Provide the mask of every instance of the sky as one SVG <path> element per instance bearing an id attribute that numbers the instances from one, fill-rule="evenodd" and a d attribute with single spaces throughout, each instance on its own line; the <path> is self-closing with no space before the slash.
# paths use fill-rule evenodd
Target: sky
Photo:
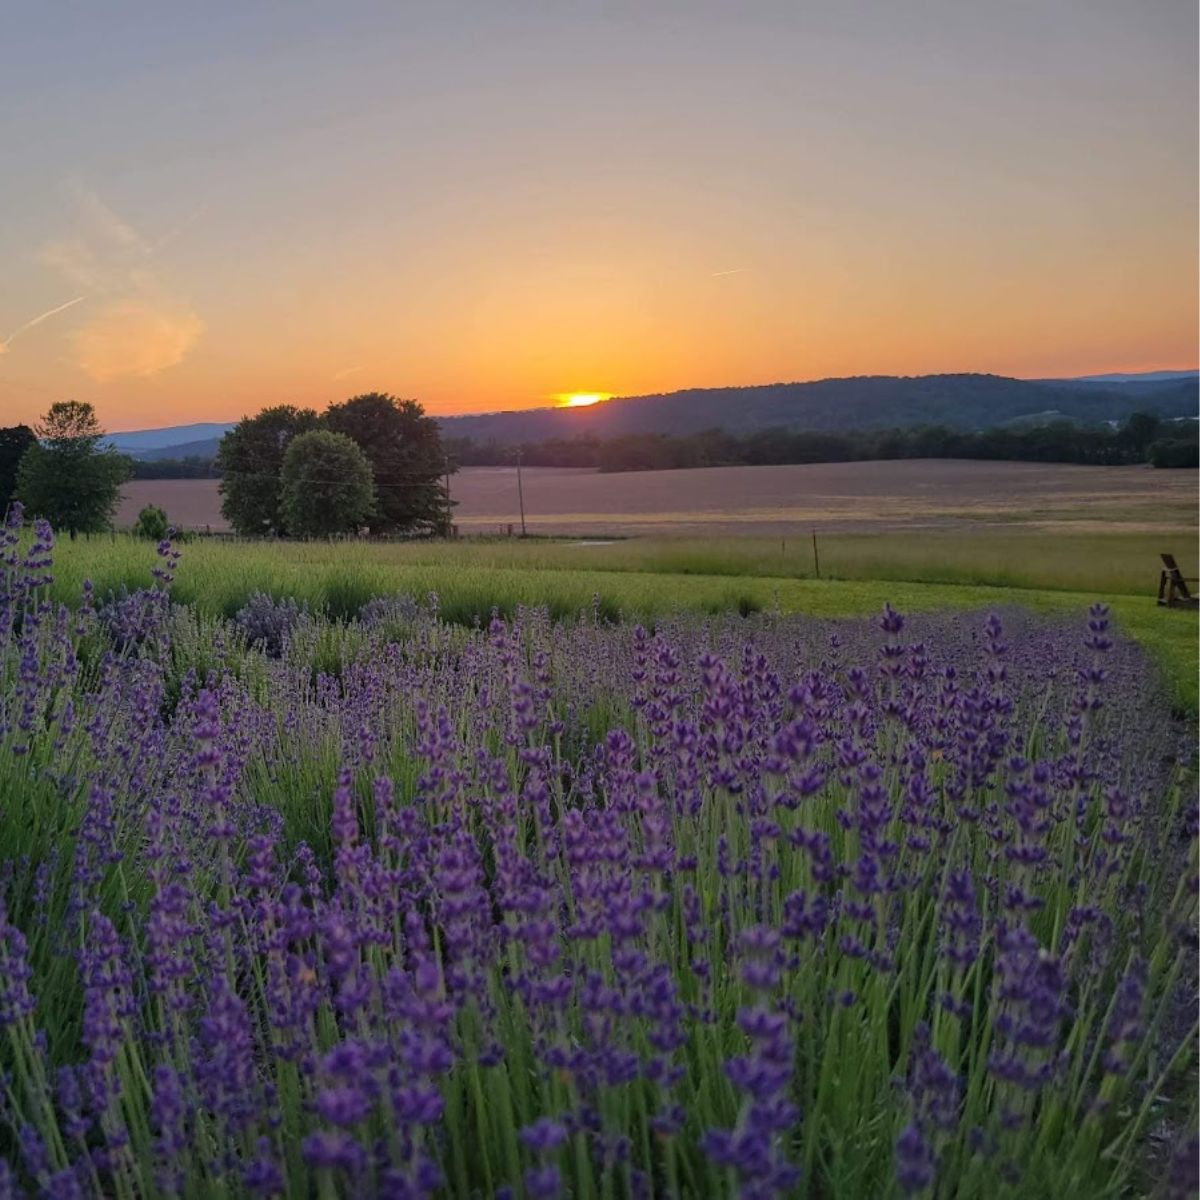
<path id="1" fill-rule="evenodd" d="M 626 394 L 862 374 L 979 371 L 1037 377 L 1197 365 L 1197 11 L 1193 0 L 978 0 L 558 3 L 310 3 L 12 2 L 0 27 L 0 423 L 33 419 L 56 399 L 89 400 L 110 430 L 238 418 L 270 404 L 324 405 L 372 389 L 418 399 L 435 414 L 540 406 L 570 392 Z"/>

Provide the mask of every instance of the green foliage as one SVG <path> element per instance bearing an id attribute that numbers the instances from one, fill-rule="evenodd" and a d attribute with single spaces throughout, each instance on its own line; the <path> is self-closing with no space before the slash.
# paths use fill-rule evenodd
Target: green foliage
<path id="1" fill-rule="evenodd" d="M 29 445 L 18 465 L 16 495 L 25 504 L 29 516 L 44 517 L 55 529 L 74 537 L 79 533 L 97 533 L 109 527 L 119 499 L 121 485 L 130 477 L 129 459 L 112 449 L 100 446 L 103 433 L 90 403 L 67 401 L 53 404 L 36 432 L 40 440 Z"/>
<path id="2" fill-rule="evenodd" d="M 321 418 L 312 410 L 280 405 L 243 420 L 222 439 L 214 469 L 221 477 L 222 512 L 236 531 L 244 536 L 343 532 L 367 523 L 374 533 L 444 533 L 450 518 L 443 478 L 447 463 L 436 422 L 429 418 L 418 403 L 372 392 L 333 406 Z M 349 440 L 363 453 L 375 486 L 370 510 L 362 520 L 356 511 L 338 511 L 324 518 L 312 503 L 302 525 L 290 526 L 285 511 L 282 482 L 285 457 L 292 440 L 320 428 Z M 165 474 L 174 477 L 200 477 L 204 464 L 169 464 Z M 158 477 L 163 468 L 153 463 L 145 468 L 145 477 Z M 302 507 L 309 503 L 297 494 L 294 501 Z"/>
<path id="3" fill-rule="evenodd" d="M 1200 466 L 1200 445 L 1194 436 L 1190 439 L 1174 438 L 1156 440 L 1150 444 L 1148 452 L 1150 462 L 1156 468 L 1195 468 Z"/>
<path id="4" fill-rule="evenodd" d="M 318 427 L 319 419 L 315 411 L 287 405 L 266 408 L 254 417 L 245 418 L 221 440 L 216 463 L 221 474 L 222 513 L 237 532 L 245 536 L 272 536 L 287 532 L 281 505 L 281 473 L 285 454 L 293 439 Z"/>
<path id="5" fill-rule="evenodd" d="M 37 441 L 34 432 L 27 425 L 19 425 L 0 429 L 0 513 L 5 509 L 15 494 L 18 466 L 23 455 Z"/>
<path id="6" fill-rule="evenodd" d="M 330 407 L 323 420 L 327 427 L 354 440 L 366 455 L 372 467 L 377 493 L 376 505 L 370 521 L 372 532 L 397 533 L 442 533 L 449 522 L 443 479 L 447 460 L 436 421 L 426 415 L 418 403 L 379 393 L 368 393 Z"/>
<path id="7" fill-rule="evenodd" d="M 169 526 L 167 515 L 164 509 L 152 504 L 143 507 L 139 512 L 132 530 L 133 536 L 149 540 L 160 541 L 166 537 Z"/>
<path id="8" fill-rule="evenodd" d="M 314 430 L 298 436 L 291 441 L 284 456 L 281 473 L 280 506 L 286 530 L 294 536 L 327 536 L 358 531 L 371 515 L 375 501 L 371 467 L 364 453 L 350 437 L 327 430 Z"/>

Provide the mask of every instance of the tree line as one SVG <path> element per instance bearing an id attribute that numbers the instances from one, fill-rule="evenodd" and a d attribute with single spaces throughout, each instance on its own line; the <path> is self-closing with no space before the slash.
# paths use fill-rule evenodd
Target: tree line
<path id="1" fill-rule="evenodd" d="M 718 429 L 680 436 L 657 433 L 628 434 L 610 438 L 548 439 L 516 446 L 462 439 L 446 439 L 447 452 L 459 466 L 512 465 L 518 453 L 524 466 L 597 468 L 604 472 L 675 469 L 736 465 L 771 465 L 921 458 L 950 458 L 1120 465 L 1148 462 L 1157 467 L 1196 467 L 1200 462 L 1197 421 L 1163 421 L 1153 414 L 1135 413 L 1119 426 L 1082 426 L 1065 420 L 1035 427 L 998 428 L 969 433 L 938 426 L 869 431 L 827 432 L 776 429 L 740 436 Z"/>
<path id="2" fill-rule="evenodd" d="M 169 458 L 149 460 L 132 459 L 131 478 L 135 480 L 186 479 L 218 479 L 220 475 L 214 457 L 191 456 L 184 458 Z"/>
<path id="3" fill-rule="evenodd" d="M 205 473 L 219 474 L 222 512 L 237 533 L 247 536 L 323 536 L 364 532 L 388 535 L 429 535 L 449 532 L 451 505 L 445 479 L 452 467 L 443 448 L 437 423 L 416 402 L 371 392 L 334 405 L 324 413 L 287 405 L 271 407 L 244 419 L 225 435 Z M 110 528 L 123 485 L 131 477 L 160 478 L 106 444 L 104 432 L 90 403 L 65 401 L 54 403 L 38 425 L 0 428 L 0 513 L 18 499 L 30 516 L 47 518 L 55 529 L 73 536 Z M 203 477 L 198 467 L 190 465 L 177 478 Z M 146 525 L 157 529 L 157 513 Z"/>
<path id="4" fill-rule="evenodd" d="M 325 536 L 365 531 L 388 536 L 448 533 L 452 508 L 446 476 L 458 466 L 510 465 L 518 454 L 525 466 L 590 467 L 609 472 L 733 465 L 763 465 L 915 458 L 957 458 L 1121 465 L 1146 462 L 1165 468 L 1200 466 L 1200 440 L 1197 421 L 1164 421 L 1152 414 L 1135 413 L 1118 426 L 1083 426 L 1063 421 L 1034 427 L 962 432 L 939 426 L 845 433 L 774 430 L 740 437 L 718 429 L 690 435 L 633 434 L 610 438 L 551 439 L 514 446 L 460 439 L 442 440 L 437 424 L 417 402 L 371 392 L 332 406 L 324 413 L 287 405 L 271 407 L 241 421 L 221 440 L 216 459 L 137 463 L 108 446 L 91 404 L 73 401 L 54 403 L 38 425 L 0 428 L 0 510 L 14 499 L 70 536 L 109 528 L 124 484 L 129 478 L 218 478 L 223 513 L 235 531 L 245 536 Z"/>

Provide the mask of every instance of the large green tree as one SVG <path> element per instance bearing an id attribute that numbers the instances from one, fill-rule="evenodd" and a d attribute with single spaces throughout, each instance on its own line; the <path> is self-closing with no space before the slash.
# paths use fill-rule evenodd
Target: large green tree
<path id="1" fill-rule="evenodd" d="M 366 523 L 375 506 L 375 494 L 370 464 L 360 447 L 348 436 L 327 430 L 314 430 L 298 436 L 291 441 L 285 454 L 281 474 L 281 508 L 287 531 L 294 536 L 323 536 L 355 532 Z"/>
<path id="2" fill-rule="evenodd" d="M 235 530 L 245 536 L 269 536 L 288 532 L 281 508 L 281 474 L 285 454 L 293 439 L 318 427 L 319 419 L 315 411 L 282 405 L 265 409 L 254 417 L 243 418 L 222 440 L 218 449 L 217 466 L 221 474 L 222 512 Z"/>
<path id="3" fill-rule="evenodd" d="M 16 487 L 18 465 L 25 453 L 36 441 L 36 435 L 28 425 L 17 425 L 0 429 L 0 517 L 14 496 Z"/>
<path id="4" fill-rule="evenodd" d="M 371 464 L 378 498 L 370 522 L 373 533 L 443 533 L 449 525 L 449 505 L 443 480 L 448 465 L 437 422 L 427 416 L 419 403 L 380 393 L 368 393 L 330 407 L 323 419 L 327 428 L 350 437 L 361 447 Z"/>
<path id="5" fill-rule="evenodd" d="M 120 487 L 131 475 L 129 459 L 101 443 L 104 435 L 91 404 L 72 400 L 54 403 L 36 430 L 37 440 L 27 448 L 20 461 L 17 474 L 16 494 L 32 515 L 47 519 L 56 530 L 67 532 L 73 539 L 79 532 L 99 532 L 109 527 L 120 496 Z"/>

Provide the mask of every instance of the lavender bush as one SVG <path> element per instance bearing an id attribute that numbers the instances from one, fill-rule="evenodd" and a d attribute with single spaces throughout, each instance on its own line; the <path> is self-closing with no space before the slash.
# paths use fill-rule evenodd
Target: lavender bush
<path id="1" fill-rule="evenodd" d="M 52 540 L 44 525 L 22 537 L 18 516 L 0 545 L 0 1196 L 802 1196 L 1087 1197 L 1186 1192 L 1194 1176 L 1196 819 L 1193 772 L 1137 648 L 1115 639 L 1099 606 L 1079 628 L 1014 614 L 820 623 L 767 616 L 666 622 L 654 631 L 529 611 L 471 632 L 406 609 L 404 641 L 388 640 L 389 621 L 302 621 L 276 643 L 252 645 L 235 628 L 168 605 L 173 549 L 165 545 L 151 635 L 47 600 Z"/>
<path id="2" fill-rule="evenodd" d="M 262 592 L 256 592 L 236 614 L 234 619 L 250 646 L 258 648 L 271 657 L 279 657 L 294 629 L 306 612 L 305 608 L 292 598 L 276 599 Z"/>

